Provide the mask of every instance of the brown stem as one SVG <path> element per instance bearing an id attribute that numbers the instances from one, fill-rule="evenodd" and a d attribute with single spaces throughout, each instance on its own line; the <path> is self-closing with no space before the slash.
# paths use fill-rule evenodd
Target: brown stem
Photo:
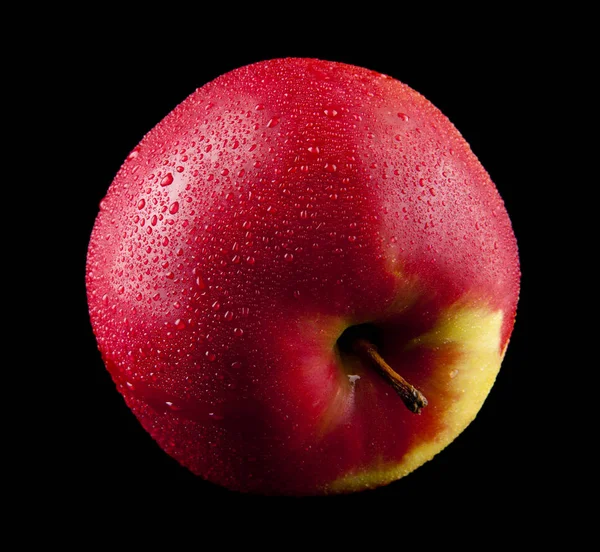
<path id="1" fill-rule="evenodd" d="M 354 341 L 352 347 L 354 352 L 362 358 L 370 362 L 378 371 L 392 386 L 403 401 L 407 408 L 413 413 L 420 414 L 422 408 L 426 407 L 428 402 L 424 395 L 392 369 L 381 356 L 374 345 L 365 339 L 359 338 Z"/>

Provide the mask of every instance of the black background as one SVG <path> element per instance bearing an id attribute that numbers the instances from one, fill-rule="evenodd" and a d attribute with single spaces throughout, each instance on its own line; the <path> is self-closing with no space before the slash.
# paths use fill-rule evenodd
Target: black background
<path id="1" fill-rule="evenodd" d="M 60 298 L 49 308 L 69 320 L 66 326 L 47 316 L 48 329 L 62 345 L 55 363 L 51 404 L 44 438 L 53 477 L 50 492 L 85 512 L 106 503 L 161 509 L 169 505 L 191 504 L 193 509 L 249 508 L 265 504 L 306 512 L 329 509 L 394 506 L 394 513 L 464 510 L 466 518 L 486 511 L 523 524 L 525 513 L 549 499 L 557 489 L 546 485 L 544 467 L 550 459 L 545 440 L 534 357 L 533 271 L 538 261 L 536 211 L 531 191 L 533 146 L 538 137 L 542 87 L 552 39 L 531 40 L 527 28 L 516 25 L 492 33 L 488 18 L 477 27 L 428 39 L 426 29 L 409 38 L 396 33 L 383 43 L 377 33 L 367 37 L 345 33 L 319 41 L 327 29 L 326 22 L 289 36 L 281 28 L 273 39 L 256 43 L 248 34 L 215 38 L 189 29 L 181 37 L 156 25 L 131 37 L 127 25 L 92 32 L 88 27 L 77 27 L 55 41 L 52 53 L 43 64 L 51 75 L 51 98 L 40 95 L 40 101 L 52 104 L 45 143 L 58 148 L 61 171 L 58 199 L 71 205 L 59 221 L 65 236 L 59 257 L 51 260 L 62 265 Z M 514 332 L 499 377 L 477 419 L 447 449 L 406 478 L 383 488 L 347 496 L 306 498 L 261 497 L 230 492 L 195 477 L 160 450 L 128 410 L 104 368 L 89 324 L 84 282 L 86 249 L 99 204 L 126 155 L 155 124 L 196 88 L 223 73 L 254 61 L 285 56 L 313 57 L 355 64 L 386 73 L 416 89 L 445 113 L 465 137 L 495 183 L 506 204 L 519 244 L 523 275 L 521 295 Z M 51 131 L 60 127 L 60 139 Z"/>

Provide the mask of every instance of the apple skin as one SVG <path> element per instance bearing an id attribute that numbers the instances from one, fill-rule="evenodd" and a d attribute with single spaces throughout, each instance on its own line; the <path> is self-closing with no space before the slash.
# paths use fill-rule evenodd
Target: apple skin
<path id="1" fill-rule="evenodd" d="M 411 472 L 449 444 L 476 416 L 493 384 L 512 333 L 518 299 L 520 274 L 516 240 L 504 204 L 490 178 L 458 131 L 437 108 L 415 91 L 391 77 L 350 65 L 313 59 L 291 58 L 265 61 L 231 71 L 195 91 L 152 129 L 126 159 L 101 203 L 88 248 L 86 282 L 91 323 L 106 367 L 131 410 L 164 451 L 197 475 L 230 489 L 265 494 L 307 495 L 350 492 L 385 485 Z M 389 364 L 426 395 L 429 403 L 419 416 L 410 412 L 382 376 L 352 355 L 341 351 L 336 342 L 345 329 L 362 323 L 376 329 L 379 351 Z"/>

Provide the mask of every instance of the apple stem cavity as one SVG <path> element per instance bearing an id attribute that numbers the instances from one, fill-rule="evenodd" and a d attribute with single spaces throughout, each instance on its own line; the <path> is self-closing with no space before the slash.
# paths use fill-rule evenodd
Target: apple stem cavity
<path id="1" fill-rule="evenodd" d="M 356 338 L 352 344 L 352 349 L 355 354 L 365 361 L 371 364 L 392 386 L 410 411 L 416 414 L 420 414 L 422 409 L 428 404 L 426 397 L 417 389 L 391 368 L 378 352 L 376 346 L 369 341 L 363 338 Z"/>

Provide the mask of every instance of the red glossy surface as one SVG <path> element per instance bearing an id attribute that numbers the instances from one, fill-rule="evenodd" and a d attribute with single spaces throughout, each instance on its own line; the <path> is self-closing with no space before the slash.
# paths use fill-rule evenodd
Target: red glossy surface
<path id="1" fill-rule="evenodd" d="M 313 60 L 272 60 L 233 71 L 197 90 L 151 131 L 126 159 L 101 205 L 89 247 L 87 283 L 91 321 L 106 365 L 132 410 L 161 446 L 195 473 L 232 488 L 270 492 L 310 492 L 347 473 L 354 466 L 371 466 L 375 456 L 390 461 L 400 458 L 417 436 L 437 431 L 436 403 L 417 417 L 409 413 L 382 378 L 363 374 L 353 393 L 346 374 L 335 361 L 335 339 L 322 335 L 339 324 L 382 323 L 397 346 L 386 344 L 388 358 L 401 357 L 400 344 L 432 327 L 442 311 L 461 298 L 505 311 L 501 348 L 507 341 L 513 324 L 519 285 L 517 250 L 510 222 L 495 187 L 460 135 L 443 115 L 415 91 L 393 79 L 358 67 Z M 416 384 L 451 351 L 443 351 L 433 360 L 424 351 L 402 361 Z M 396 319 L 386 311 L 398 297 L 416 297 L 414 306 Z M 333 398 L 344 388 L 340 405 Z"/>

